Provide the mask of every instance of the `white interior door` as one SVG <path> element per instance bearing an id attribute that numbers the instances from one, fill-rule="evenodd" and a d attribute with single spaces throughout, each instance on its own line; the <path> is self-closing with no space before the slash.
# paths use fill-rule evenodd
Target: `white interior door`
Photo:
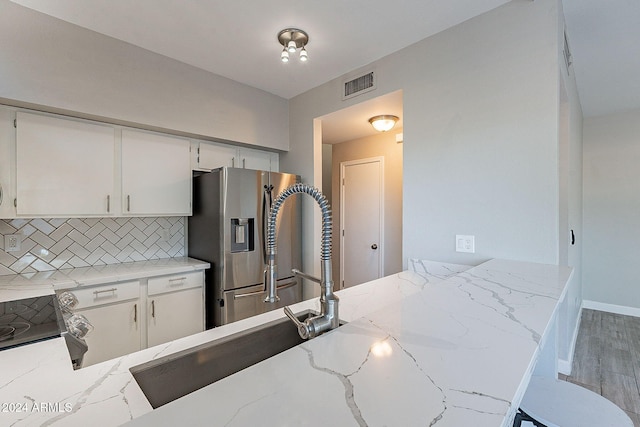
<path id="1" fill-rule="evenodd" d="M 341 258 L 340 268 L 341 278 L 341 289 L 366 282 L 383 276 L 383 223 L 384 190 L 383 181 L 383 157 L 371 158 L 345 162 L 341 162 L 341 203 L 340 207 L 341 229 Z"/>

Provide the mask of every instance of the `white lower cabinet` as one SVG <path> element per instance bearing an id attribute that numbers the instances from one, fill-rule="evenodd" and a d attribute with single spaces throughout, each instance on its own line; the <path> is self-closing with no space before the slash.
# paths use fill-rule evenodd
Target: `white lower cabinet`
<path id="1" fill-rule="evenodd" d="M 140 281 L 131 281 L 122 283 L 108 284 L 94 287 L 71 290 L 78 300 L 78 304 L 74 312 L 85 316 L 94 327 L 94 331 L 87 335 L 85 339 L 89 349 L 85 355 L 82 366 L 87 366 L 137 351 L 141 349 Z"/>
<path id="2" fill-rule="evenodd" d="M 89 349 L 84 358 L 83 367 L 125 355 L 142 349 L 190 335 L 204 330 L 204 306 L 203 301 L 204 271 L 168 275 L 118 283 L 113 283 L 67 290 L 76 296 L 78 304 L 73 311 L 86 317 L 95 329 L 85 338 Z"/>
<path id="3" fill-rule="evenodd" d="M 203 299 L 202 272 L 192 273 L 149 279 L 148 287 L 147 316 L 147 343 L 149 347 L 170 341 L 199 332 L 204 331 L 204 310 Z"/>
<path id="4" fill-rule="evenodd" d="M 187 290 L 153 296 L 148 304 L 148 318 L 147 341 L 149 347 L 167 342 L 199 332 L 203 331 L 203 299 L 202 288 L 196 288 Z"/>
<path id="5" fill-rule="evenodd" d="M 141 349 L 141 332 L 139 311 L 140 307 L 138 300 L 135 300 L 93 308 L 76 312 L 85 316 L 94 327 L 94 331 L 85 338 L 88 348 L 83 361 L 83 366 L 88 366 L 117 357 L 137 351 Z"/>

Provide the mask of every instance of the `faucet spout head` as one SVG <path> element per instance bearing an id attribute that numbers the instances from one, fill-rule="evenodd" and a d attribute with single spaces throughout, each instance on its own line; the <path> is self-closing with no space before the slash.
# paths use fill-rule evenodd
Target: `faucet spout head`
<path id="1" fill-rule="evenodd" d="M 275 263 L 275 257 L 273 254 L 269 254 L 269 259 L 265 269 L 265 282 L 267 293 L 267 295 L 264 300 L 265 303 L 277 303 L 280 299 L 277 295 L 277 266 Z"/>

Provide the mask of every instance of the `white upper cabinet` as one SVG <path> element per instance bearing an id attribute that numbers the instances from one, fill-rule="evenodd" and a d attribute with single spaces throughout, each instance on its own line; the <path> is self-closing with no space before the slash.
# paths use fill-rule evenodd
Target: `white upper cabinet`
<path id="1" fill-rule="evenodd" d="M 115 140 L 113 127 L 76 120 L 59 118 L 17 111 L 16 148 L 16 182 L 17 214 L 23 216 L 51 216 L 70 215 L 104 216 L 111 214 L 114 186 L 114 156 Z"/>
<path id="2" fill-rule="evenodd" d="M 222 167 L 232 167 L 258 170 L 275 171 L 279 170 L 278 154 L 266 151 L 246 148 L 241 148 L 229 145 L 204 142 L 195 143 L 197 151 L 196 160 L 193 166 L 194 169 L 203 170 L 210 170 Z"/>
<path id="3" fill-rule="evenodd" d="M 192 170 L 207 171 L 222 167 L 231 167 L 279 172 L 279 155 L 274 152 L 234 146 L 228 144 L 195 140 L 170 135 L 44 113 L 33 113 L 10 107 L 0 107 L 0 218 L 35 217 L 177 216 L 191 216 L 191 192 Z"/>
<path id="4" fill-rule="evenodd" d="M 186 139 L 127 129 L 122 129 L 122 211 L 124 215 L 191 215 L 191 189 L 190 142 Z"/>
<path id="5" fill-rule="evenodd" d="M 271 171 L 271 152 L 264 151 L 245 148 L 240 148 L 239 151 L 240 162 L 239 167 L 247 169 L 262 170 Z"/>
<path id="6" fill-rule="evenodd" d="M 13 160 L 15 157 L 15 146 L 13 120 L 14 116 L 12 111 L 6 108 L 0 108 L 0 218 L 6 219 L 15 217 L 15 208 L 13 204 L 14 194 L 14 190 L 15 164 Z"/>
<path id="7" fill-rule="evenodd" d="M 238 155 L 237 148 L 238 147 L 213 143 L 199 143 L 198 152 L 198 165 L 193 169 L 199 169 L 210 170 L 222 167 L 237 167 Z"/>

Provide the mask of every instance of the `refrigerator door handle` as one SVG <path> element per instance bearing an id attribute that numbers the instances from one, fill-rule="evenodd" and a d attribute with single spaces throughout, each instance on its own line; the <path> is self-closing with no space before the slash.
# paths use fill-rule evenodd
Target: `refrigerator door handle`
<path id="1" fill-rule="evenodd" d="M 265 294 L 266 292 L 262 290 L 263 291 L 252 292 L 244 294 L 234 294 L 233 298 L 234 300 L 243 298 L 248 297 L 256 296 Z"/>
<path id="2" fill-rule="evenodd" d="M 290 281 L 276 287 L 278 288 L 276 289 L 280 290 L 288 288 L 298 284 L 298 281 L 294 279 L 291 279 Z"/>
<path id="3" fill-rule="evenodd" d="M 234 300 L 238 299 L 266 294 L 266 290 L 262 290 L 260 291 L 243 294 L 235 294 L 233 297 Z M 297 285 L 297 280 L 293 279 L 292 280 L 281 285 L 276 287 L 279 290 L 281 290 L 289 288 L 295 285 Z"/>

